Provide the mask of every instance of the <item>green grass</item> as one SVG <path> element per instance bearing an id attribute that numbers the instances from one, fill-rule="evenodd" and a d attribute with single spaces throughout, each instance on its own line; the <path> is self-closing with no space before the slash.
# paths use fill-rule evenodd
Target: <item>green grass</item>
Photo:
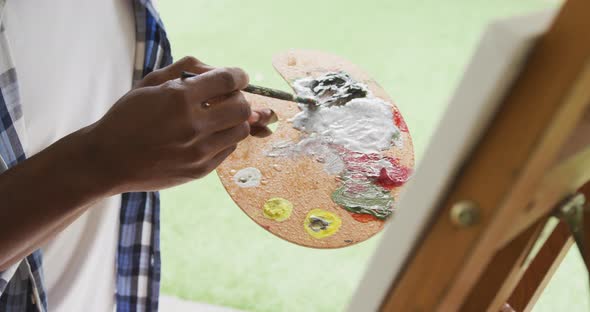
<path id="1" fill-rule="evenodd" d="M 402 111 L 413 135 L 417 156 L 419 160 L 454 88 L 486 24 L 493 19 L 550 7 L 555 4 L 542 0 L 467 0 L 359 1 L 305 0 L 295 1 L 265 0 L 169 0 L 158 2 L 171 39 L 175 58 L 193 55 L 210 64 L 222 66 L 240 66 L 249 72 L 253 83 L 282 88 L 287 87 L 272 68 L 270 62 L 272 55 L 290 48 L 313 48 L 339 54 L 366 69 L 392 96 Z M 344 309 L 378 241 L 378 237 L 352 247 L 338 250 L 317 250 L 296 246 L 278 239 L 257 226 L 241 212 L 226 194 L 216 176 L 212 175 L 204 179 L 163 192 L 162 224 L 163 274 L 163 292 L 191 300 L 228 306 L 248 311 L 340 311 Z M 538 305 L 535 311 L 588 311 L 587 294 L 583 267 L 577 253 L 570 253 Z"/>

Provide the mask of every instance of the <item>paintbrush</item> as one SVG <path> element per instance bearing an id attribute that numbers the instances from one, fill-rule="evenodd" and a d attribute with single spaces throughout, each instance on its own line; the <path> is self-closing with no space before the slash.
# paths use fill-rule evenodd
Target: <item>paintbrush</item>
<path id="1" fill-rule="evenodd" d="M 318 104 L 316 100 L 311 98 L 306 97 L 302 97 L 283 91 L 275 89 L 259 86 L 249 84 L 242 91 L 263 96 L 277 99 L 299 103 L 307 105 L 317 106 Z M 198 76 L 198 74 L 193 73 L 185 71 L 182 71 L 181 75 L 181 79 Z"/>

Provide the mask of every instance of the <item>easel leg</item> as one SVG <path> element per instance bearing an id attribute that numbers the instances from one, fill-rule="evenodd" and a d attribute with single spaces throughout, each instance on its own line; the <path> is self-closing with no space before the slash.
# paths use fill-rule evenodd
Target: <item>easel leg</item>
<path id="1" fill-rule="evenodd" d="M 545 223 L 546 217 L 539 222 L 530 227 L 510 243 L 498 251 L 481 276 L 462 307 L 460 311 L 490 311 L 497 312 L 507 299 L 518 282 L 524 271 L 521 267 L 529 251 L 539 235 Z"/>
<path id="2" fill-rule="evenodd" d="M 534 305 L 574 241 L 572 237 L 570 226 L 565 222 L 561 221 L 551 234 L 541 249 L 527 269 L 525 273 L 512 293 L 508 301 L 511 306 L 517 311 L 531 311 Z M 590 242 L 590 202 L 586 201 L 583 214 L 583 228 L 586 229 L 583 241 Z M 587 183 L 577 191 L 584 195 L 586 199 L 590 198 L 590 183 Z M 588 266 L 588 262 L 584 261 Z"/>
<path id="3" fill-rule="evenodd" d="M 484 310 L 481 308 L 486 306 L 485 310 L 494 312 L 499 311 L 504 303 L 508 302 L 516 312 L 530 311 L 573 242 L 566 223 L 560 222 L 551 233 L 528 267 L 524 266 L 526 258 L 539 235 L 545 222 L 534 225 L 497 253 L 478 282 L 461 310 L 466 311 Z"/>
<path id="4" fill-rule="evenodd" d="M 520 312 L 531 311 L 533 307 L 561 262 L 574 242 L 565 223 L 560 222 L 529 266 L 508 300 L 508 302 L 516 311 Z"/>

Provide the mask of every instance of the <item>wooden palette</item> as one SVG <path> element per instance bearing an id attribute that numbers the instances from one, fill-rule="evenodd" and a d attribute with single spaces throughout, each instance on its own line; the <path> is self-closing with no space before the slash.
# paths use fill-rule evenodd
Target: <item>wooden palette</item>
<path id="1" fill-rule="evenodd" d="M 275 111 L 279 120 L 277 130 L 270 136 L 264 139 L 251 137 L 240 143 L 237 149 L 216 171 L 227 191 L 240 208 L 253 220 L 268 231 L 285 240 L 304 246 L 318 248 L 336 248 L 348 246 L 365 240 L 377 233 L 384 227 L 384 221 L 376 220 L 363 223 L 353 218 L 352 214 L 332 201 L 331 195 L 340 183 L 335 175 L 328 174 L 321 163 L 316 162 L 310 157 L 269 157 L 264 153 L 274 144 L 288 140 L 299 141 L 303 133 L 293 127 L 288 120 L 301 111 L 295 103 L 249 94 L 245 94 L 254 108 L 268 107 Z M 316 77 L 331 72 L 345 71 L 354 79 L 367 85 L 374 96 L 393 104 L 392 100 L 382 88 L 367 74 L 355 65 L 340 57 L 322 52 L 306 50 L 293 50 L 274 56 L 273 63 L 275 68 L 289 84 L 298 79 L 311 76 Z M 319 239 L 310 236 L 304 227 L 304 221 L 309 211 L 318 208 L 328 211 L 338 216 L 342 221 L 340 229 L 333 235 Z M 292 214 L 287 220 L 280 222 L 264 217 L 262 208 L 267 200 L 276 197 L 285 198 L 293 204 Z M 413 144 L 408 130 L 401 132 L 403 145 L 384 152 L 381 154 L 397 158 L 402 166 L 413 169 L 414 163 Z M 236 172 L 247 167 L 257 168 L 263 176 L 259 186 L 246 188 L 238 186 L 233 179 Z M 393 106 L 396 125 L 400 128 L 405 128 L 405 124 L 397 108 Z M 401 186 L 391 190 L 393 197 L 397 200 Z"/>

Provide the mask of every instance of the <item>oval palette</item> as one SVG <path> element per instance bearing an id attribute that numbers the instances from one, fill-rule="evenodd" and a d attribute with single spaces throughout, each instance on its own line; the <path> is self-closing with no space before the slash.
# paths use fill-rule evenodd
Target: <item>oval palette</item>
<path id="1" fill-rule="evenodd" d="M 348 246 L 365 240 L 379 232 L 394 212 L 397 199 L 414 166 L 414 156 L 411 136 L 399 111 L 385 91 L 361 69 L 341 57 L 317 51 L 292 50 L 273 57 L 273 65 L 299 96 L 312 97 L 319 102 L 318 106 L 305 105 L 249 94 L 245 94 L 254 108 L 268 107 L 275 111 L 279 119 L 276 131 L 265 139 L 250 137 L 239 144 L 237 149 L 217 170 L 222 183 L 234 201 L 255 222 L 278 237 L 299 245 L 318 248 L 336 248 Z"/>

